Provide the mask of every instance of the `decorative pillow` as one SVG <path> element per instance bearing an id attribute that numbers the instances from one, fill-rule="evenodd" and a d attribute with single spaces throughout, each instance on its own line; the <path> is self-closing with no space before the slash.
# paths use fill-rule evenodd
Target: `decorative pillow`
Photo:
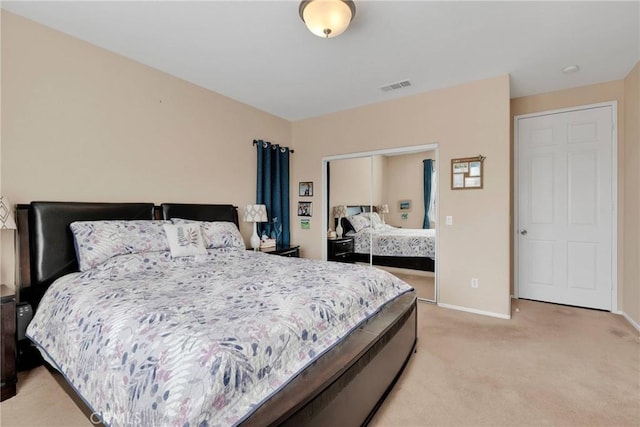
<path id="1" fill-rule="evenodd" d="M 171 220 L 174 224 L 195 223 L 199 224 L 201 228 L 206 248 L 211 249 L 215 248 L 234 247 L 244 250 L 246 247 L 238 228 L 233 222 L 222 221 L 214 222 L 189 220 L 177 218 Z"/>
<path id="2" fill-rule="evenodd" d="M 169 244 L 172 258 L 182 257 L 187 256 L 207 254 L 207 251 L 204 244 L 199 224 L 165 224 L 164 227 Z"/>
<path id="3" fill-rule="evenodd" d="M 356 233 L 363 229 L 371 226 L 371 222 L 370 222 L 369 218 L 362 214 L 347 217 L 349 221 L 353 227 Z"/>
<path id="4" fill-rule="evenodd" d="M 118 255 L 156 251 L 169 251 L 169 244 L 163 226 L 169 221 L 135 220 L 104 220 L 102 221 L 81 221 L 73 222 L 70 227 L 73 234 L 76 253 L 80 271 L 83 271 L 94 268 L 110 258 Z"/>
<path id="5" fill-rule="evenodd" d="M 383 225 L 382 221 L 378 214 L 379 213 L 373 212 L 369 213 L 362 214 L 365 215 L 369 218 L 372 228 L 376 229 Z"/>

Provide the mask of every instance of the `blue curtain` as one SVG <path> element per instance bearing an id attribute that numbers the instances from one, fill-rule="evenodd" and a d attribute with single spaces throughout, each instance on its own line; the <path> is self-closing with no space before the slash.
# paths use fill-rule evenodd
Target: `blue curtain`
<path id="1" fill-rule="evenodd" d="M 290 245 L 290 222 L 289 163 L 290 151 L 288 147 L 284 147 L 259 140 L 254 140 L 257 150 L 257 188 L 256 203 L 266 205 L 268 216 L 270 222 L 261 224 L 262 231 L 272 238 L 276 238 L 278 245 L 285 246 Z"/>
<path id="2" fill-rule="evenodd" d="M 431 159 L 423 160 L 424 178 L 424 203 L 425 213 L 423 221 L 423 229 L 430 229 L 430 211 L 432 188 L 432 183 L 433 163 Z"/>

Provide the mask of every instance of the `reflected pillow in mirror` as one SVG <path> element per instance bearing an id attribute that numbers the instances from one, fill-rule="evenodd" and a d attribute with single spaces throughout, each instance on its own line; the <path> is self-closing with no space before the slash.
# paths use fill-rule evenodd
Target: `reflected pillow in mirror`
<path id="1" fill-rule="evenodd" d="M 368 213 L 362 214 L 367 216 L 370 220 L 372 228 L 376 229 L 377 228 L 381 227 L 383 224 L 381 219 L 377 212 L 370 212 L 372 213 Z"/>
<path id="2" fill-rule="evenodd" d="M 371 226 L 371 222 L 370 222 L 369 218 L 362 214 L 357 214 L 359 215 L 350 216 L 347 218 L 353 227 L 355 232 L 359 232 L 363 229 Z"/>

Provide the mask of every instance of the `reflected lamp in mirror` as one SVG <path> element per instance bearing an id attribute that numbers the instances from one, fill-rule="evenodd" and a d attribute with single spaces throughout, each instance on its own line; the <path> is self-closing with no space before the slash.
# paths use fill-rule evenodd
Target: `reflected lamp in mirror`
<path id="1" fill-rule="evenodd" d="M 4 196 L 0 196 L 0 229 L 5 230 L 14 230 L 17 228 L 13 215 L 11 205 L 8 198 Z"/>
<path id="2" fill-rule="evenodd" d="M 336 231 L 338 239 L 339 238 L 341 238 L 343 233 L 343 229 L 341 223 L 341 218 L 347 216 L 347 210 L 346 206 L 342 205 L 338 206 L 333 207 L 333 217 L 337 219 Z"/>
<path id="3" fill-rule="evenodd" d="M 250 240 L 251 246 L 256 252 L 260 245 L 260 239 L 257 232 L 257 222 L 267 222 L 268 220 L 266 206 L 259 204 L 253 205 L 246 205 L 244 212 L 244 222 L 248 222 L 253 223 L 253 233 Z"/>
<path id="4" fill-rule="evenodd" d="M 389 213 L 389 208 L 388 204 L 383 204 L 378 207 L 379 214 L 380 213 L 382 216 L 382 223 L 386 225 L 384 215 Z"/>

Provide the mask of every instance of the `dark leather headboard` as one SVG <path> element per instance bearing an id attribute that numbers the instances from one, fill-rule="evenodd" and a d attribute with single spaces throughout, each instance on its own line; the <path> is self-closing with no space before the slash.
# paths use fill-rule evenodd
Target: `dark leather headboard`
<path id="1" fill-rule="evenodd" d="M 179 218 L 203 221 L 226 221 L 235 223 L 237 227 L 239 223 L 237 207 L 230 204 L 187 204 L 161 203 L 163 219 Z"/>
<path id="2" fill-rule="evenodd" d="M 78 271 L 78 267 L 73 238 L 69 225 L 74 221 L 91 220 L 116 220 L 137 219 L 152 220 L 154 216 L 154 203 L 94 203 L 72 202 L 32 202 L 28 207 L 28 241 L 29 271 L 27 284 L 23 279 L 20 297 L 21 301 L 28 301 L 35 308 L 49 285 L 56 279 L 71 272 Z"/>
<path id="3" fill-rule="evenodd" d="M 19 287 L 19 300 L 29 302 L 35 310 L 44 293 L 52 282 L 63 275 L 78 271 L 78 267 L 73 238 L 69 225 L 75 221 L 106 220 L 153 220 L 156 208 L 153 203 L 95 203 L 73 202 L 33 202 L 28 205 L 19 205 L 17 210 L 18 224 L 18 234 L 20 242 L 20 269 L 21 279 Z M 230 204 L 178 204 L 166 203 L 161 205 L 163 219 L 180 218 L 207 221 L 229 221 L 239 225 L 237 207 Z"/>
<path id="4" fill-rule="evenodd" d="M 370 207 L 368 206 L 356 205 L 358 206 L 346 206 L 347 214 L 349 216 L 357 215 L 358 214 L 364 212 L 368 212 L 368 211 Z M 365 207 L 368 210 L 364 210 Z"/>

